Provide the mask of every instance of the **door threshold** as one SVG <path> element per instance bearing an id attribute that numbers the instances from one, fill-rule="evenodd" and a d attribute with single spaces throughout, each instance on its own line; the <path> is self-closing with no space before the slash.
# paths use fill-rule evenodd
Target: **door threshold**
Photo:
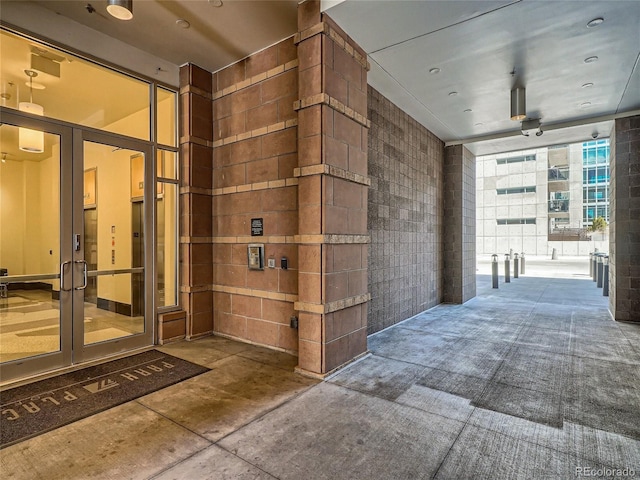
<path id="1" fill-rule="evenodd" d="M 141 347 L 123 352 L 121 352 L 85 362 L 59 368 L 30 376 L 4 382 L 0 382 L 0 392 L 16 387 L 68 373 L 88 367 L 101 364 L 110 361 L 144 352 L 156 348 L 156 345 Z"/>

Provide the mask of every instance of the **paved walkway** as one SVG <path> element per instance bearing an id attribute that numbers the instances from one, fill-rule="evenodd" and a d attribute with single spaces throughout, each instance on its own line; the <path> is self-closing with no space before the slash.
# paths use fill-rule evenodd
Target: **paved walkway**
<path id="1" fill-rule="evenodd" d="M 607 299 L 589 278 L 586 258 L 555 261 L 531 258 L 524 276 L 495 290 L 491 288 L 488 261 L 478 262 L 478 297 L 463 305 L 441 305 L 369 338 L 370 355 L 321 383 L 291 373 L 296 358 L 215 337 L 163 347 L 164 351 L 213 368 L 210 372 L 78 422 L 0 451 L 0 475 L 4 478 L 47 479 L 104 478 L 205 479 L 510 479 L 568 479 L 601 473 L 600 478 L 622 478 L 624 472 L 640 477 L 640 325 L 613 322 L 607 311 Z"/>

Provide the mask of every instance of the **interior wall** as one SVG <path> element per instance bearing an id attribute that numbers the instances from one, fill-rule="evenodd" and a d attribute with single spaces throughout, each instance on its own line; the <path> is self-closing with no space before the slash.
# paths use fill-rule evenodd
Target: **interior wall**
<path id="1" fill-rule="evenodd" d="M 371 240 L 368 264 L 369 268 L 368 281 L 371 300 L 369 304 L 368 333 L 373 333 L 443 302 L 443 177 L 444 145 L 442 141 L 369 85 L 368 92 L 368 116 L 371 122 L 368 145 L 370 186 L 368 198 L 368 227 Z"/>
<path id="2" fill-rule="evenodd" d="M 59 183 L 51 179 L 59 179 L 59 144 L 53 144 L 50 157 L 40 161 L 18 160 L 8 160 L 0 166 L 0 240 L 2 256 L 0 260 L 0 266 L 8 270 L 9 275 L 56 273 L 59 269 L 59 203 Z M 57 289 L 58 281 L 50 281 L 52 285 Z"/>

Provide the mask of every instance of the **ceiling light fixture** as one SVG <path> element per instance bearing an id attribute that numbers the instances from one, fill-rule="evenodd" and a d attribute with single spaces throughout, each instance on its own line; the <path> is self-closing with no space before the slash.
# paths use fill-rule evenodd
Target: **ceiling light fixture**
<path id="1" fill-rule="evenodd" d="M 511 120 L 518 121 L 522 120 L 526 118 L 526 107 L 525 88 L 518 88 L 511 89 Z"/>
<path id="2" fill-rule="evenodd" d="M 31 153 L 42 153 L 44 150 L 44 132 L 25 128 L 19 128 L 19 149 Z M 43 116 L 44 112 L 43 106 L 33 103 L 33 89 L 30 85 L 30 102 L 19 102 L 19 109 L 20 111 L 36 115 Z M 25 70 L 25 74 L 30 78 L 30 84 L 31 84 L 34 77 L 35 77 L 39 74 L 33 70 Z"/>
<path id="3" fill-rule="evenodd" d="M 543 132 L 541 126 L 540 119 L 535 119 L 531 120 L 527 120 L 522 122 L 521 127 L 521 132 L 523 136 L 530 136 L 531 133 L 535 133 L 536 136 L 542 136 Z"/>
<path id="4" fill-rule="evenodd" d="M 214 7 L 221 7 L 223 4 L 222 0 L 209 0 L 209 3 Z"/>
<path id="5" fill-rule="evenodd" d="M 432 68 L 429 71 L 430 74 L 436 74 L 440 73 L 441 69 L 436 67 Z"/>
<path id="6" fill-rule="evenodd" d="M 586 108 L 590 106 L 591 106 L 591 102 L 584 102 L 579 106 L 582 108 Z"/>
<path id="7" fill-rule="evenodd" d="M 448 96 L 452 97 L 458 95 L 458 92 L 454 91 L 450 92 L 449 92 Z"/>
<path id="8" fill-rule="evenodd" d="M 190 28 L 190 24 L 187 20 L 183 19 L 179 19 L 175 21 L 176 25 L 184 29 L 186 29 Z"/>
<path id="9" fill-rule="evenodd" d="M 466 109 L 465 108 L 464 113 L 468 113 L 472 112 L 472 109 Z"/>
<path id="10" fill-rule="evenodd" d="M 598 17 L 593 19 L 587 23 L 587 27 L 590 28 L 596 27 L 604 22 L 604 20 L 602 17 Z"/>
<path id="11" fill-rule="evenodd" d="M 590 82 L 588 83 L 586 83 L 581 86 L 581 88 L 589 88 L 593 87 L 594 84 Z"/>
<path id="12" fill-rule="evenodd" d="M 123 20 L 131 20 L 133 17 L 133 0 L 107 0 L 107 10 L 109 14 L 118 19 Z"/>
<path id="13" fill-rule="evenodd" d="M 593 63 L 598 61 L 598 57 L 596 56 L 592 56 L 584 59 L 584 63 Z"/>

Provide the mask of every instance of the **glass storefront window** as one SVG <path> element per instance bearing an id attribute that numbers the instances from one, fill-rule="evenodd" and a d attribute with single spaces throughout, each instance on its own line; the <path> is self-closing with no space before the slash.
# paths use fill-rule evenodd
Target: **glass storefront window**
<path id="1" fill-rule="evenodd" d="M 8 108 L 20 109 L 20 102 L 32 102 L 43 108 L 43 116 L 144 140 L 150 140 L 150 96 L 149 83 L 102 66 L 68 53 L 6 31 L 2 31 L 0 44 L 2 89 L 3 98 L 2 105 Z M 31 91 L 29 85 L 29 75 L 34 75 Z"/>
<path id="2" fill-rule="evenodd" d="M 177 139 L 176 110 L 177 96 L 176 92 L 171 91 L 164 88 L 159 87 L 156 89 L 157 125 L 157 143 L 169 146 L 177 146 Z"/>

